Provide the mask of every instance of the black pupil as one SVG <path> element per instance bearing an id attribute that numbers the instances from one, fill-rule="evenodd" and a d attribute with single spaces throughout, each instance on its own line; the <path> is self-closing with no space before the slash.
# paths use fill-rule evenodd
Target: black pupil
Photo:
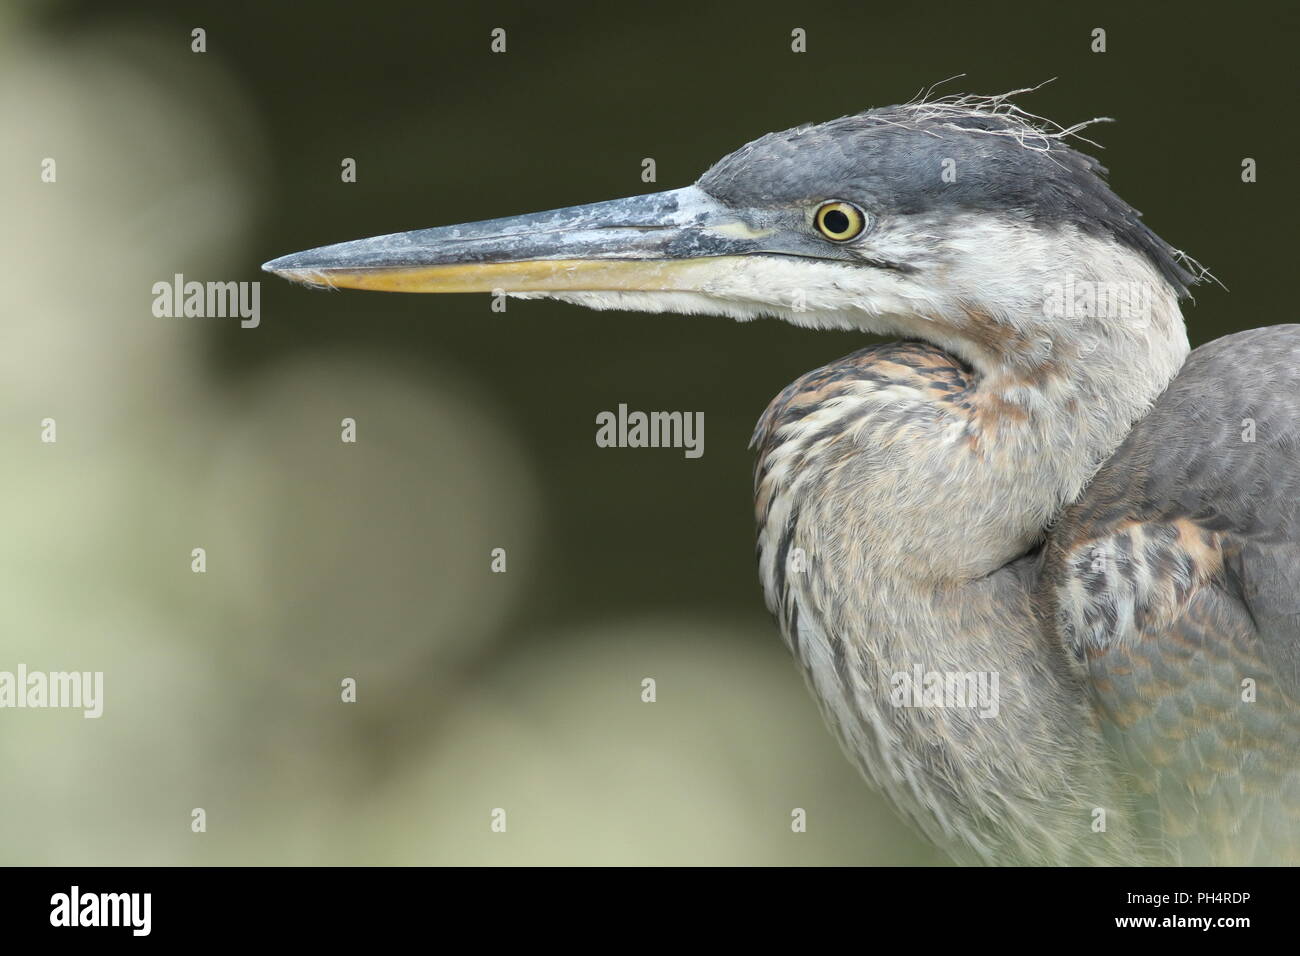
<path id="1" fill-rule="evenodd" d="M 829 232 L 836 234 L 841 234 L 847 232 L 850 227 L 850 221 L 848 215 L 840 209 L 833 209 L 826 212 L 823 217 L 823 224 Z"/>

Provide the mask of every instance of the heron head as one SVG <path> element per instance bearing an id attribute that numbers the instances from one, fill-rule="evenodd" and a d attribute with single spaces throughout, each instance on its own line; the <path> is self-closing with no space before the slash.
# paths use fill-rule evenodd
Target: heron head
<path id="1" fill-rule="evenodd" d="M 1031 118 L 1001 98 L 955 97 L 890 107 L 763 136 L 719 161 L 690 187 L 545 212 L 389 235 L 317 248 L 267 262 L 264 269 L 312 285 L 409 292 L 498 292 L 523 297 L 553 297 L 595 308 L 726 315 L 740 320 L 770 315 L 809 327 L 859 329 L 925 338 L 979 365 L 991 354 L 1024 353 L 1042 360 L 1065 345 L 1082 346 L 1085 336 L 1116 332 L 1075 313 L 1074 291 L 1092 284 L 1128 285 L 1124 296 L 1178 298 L 1196 278 L 1178 252 L 1159 239 L 1106 184 L 1104 166 L 1064 142 L 1073 132 Z"/>

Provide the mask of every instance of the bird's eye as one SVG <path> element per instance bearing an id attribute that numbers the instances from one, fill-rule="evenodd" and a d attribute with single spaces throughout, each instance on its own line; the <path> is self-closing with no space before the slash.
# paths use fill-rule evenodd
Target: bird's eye
<path id="1" fill-rule="evenodd" d="M 817 228 L 826 238 L 839 242 L 852 240 L 862 233 L 866 225 L 866 214 L 860 209 L 851 203 L 840 201 L 831 201 L 822 204 L 816 211 L 814 218 Z"/>

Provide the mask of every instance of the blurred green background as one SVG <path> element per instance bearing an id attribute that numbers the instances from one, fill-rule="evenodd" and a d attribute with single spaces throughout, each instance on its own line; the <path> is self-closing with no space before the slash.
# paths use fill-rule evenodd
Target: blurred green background
<path id="1" fill-rule="evenodd" d="M 1120 121 L 1094 130 L 1116 187 L 1164 238 L 1205 262 L 1232 292 L 1206 286 L 1186 312 L 1194 344 L 1240 328 L 1295 320 L 1282 293 L 1293 277 L 1293 13 L 1255 5 L 1227 15 L 1212 5 L 1089 4 L 1086 8 L 785 3 L 708 4 L 80 2 L 0 7 L 1 282 L 0 669 L 104 670 L 106 712 L 97 722 L 66 711 L 0 711 L 0 862 L 13 864 L 276 863 L 937 863 L 839 756 L 764 610 L 754 568 L 748 437 L 767 401 L 796 376 L 864 344 L 859 336 L 717 319 L 588 312 L 565 304 L 514 301 L 499 315 L 484 296 L 435 297 L 313 292 L 259 274 L 262 260 L 325 243 L 687 185 L 719 157 L 763 132 L 900 101 L 956 73 L 944 91 L 997 92 L 1059 78 L 1022 103 L 1064 124 L 1104 114 Z M 594 416 L 619 405 L 705 412 L 705 457 L 694 461 L 673 450 L 596 448 Z M 228 319 L 155 319 L 150 286 L 179 272 L 193 280 L 263 280 L 259 329 Z M 358 420 L 358 444 L 339 442 L 341 417 Z M 58 420 L 58 444 L 38 441 L 42 418 Z M 1259 161 L 1259 183 L 1240 182 L 1243 157 Z M 507 29 L 507 53 L 488 52 L 493 27 Z M 207 548 L 208 572 L 191 573 L 191 548 Z M 339 702 L 342 678 L 358 680 L 358 702 Z M 1107 29 L 1107 53 L 1089 52 L 1092 28 Z M 42 158 L 57 159 L 58 183 L 40 182 Z M 508 573 L 489 572 L 495 547 L 508 549 Z M 808 53 L 790 52 L 792 28 L 807 30 Z M 340 182 L 342 158 L 357 159 L 358 182 Z M 791 833 L 792 808 L 808 811 L 807 833 Z M 640 181 L 642 158 L 656 159 L 658 183 Z M 657 680 L 658 702 L 641 703 L 642 678 Z M 192 28 L 206 29 L 207 53 L 190 52 Z M 192 808 L 206 809 L 207 833 L 191 833 Z M 496 807 L 508 811 L 506 834 L 488 828 Z"/>

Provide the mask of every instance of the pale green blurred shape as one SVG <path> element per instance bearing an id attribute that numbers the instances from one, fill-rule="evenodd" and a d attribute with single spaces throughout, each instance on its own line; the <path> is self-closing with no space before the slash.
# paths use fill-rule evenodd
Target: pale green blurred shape
<path id="1" fill-rule="evenodd" d="M 236 389 L 210 378 L 201 362 L 205 335 L 258 335 L 233 321 L 152 317 L 150 287 L 187 261 L 200 280 L 245 278 L 263 148 L 254 112 L 212 55 L 197 66 L 178 37 L 124 27 L 56 46 L 10 30 L 0 49 L 0 114 L 10 145 L 0 156 L 1 254 L 14 280 L 0 284 L 0 430 L 7 465 L 0 475 L 0 577 L 5 583 L 0 669 L 104 670 L 105 714 L 96 721 L 68 711 L 0 711 L 0 862 L 12 864 L 287 863 L 781 863 L 933 861 L 864 788 L 832 744 L 771 627 L 758 613 L 739 624 L 686 615 L 561 626 L 543 641 L 515 640 L 544 540 L 544 509 L 526 456 L 486 397 L 454 372 L 341 354 L 304 353 Z M 313 298 L 304 292 L 300 316 L 263 315 L 263 322 L 309 322 Z M 489 574 L 489 550 L 508 546 L 509 573 Z M 359 444 L 338 441 L 342 417 L 358 419 Z M 39 160 L 58 160 L 58 184 L 40 183 Z M 191 548 L 207 548 L 208 573 L 190 572 Z M 40 421 L 58 419 L 58 444 L 40 442 Z M 340 702 L 341 678 L 358 680 L 358 703 Z M 508 810 L 508 833 L 489 831 L 492 808 Z M 808 810 L 808 833 L 790 832 L 792 808 Z M 658 680 L 658 702 L 640 701 L 642 678 Z M 208 832 L 190 832 L 193 807 L 207 811 Z"/>
<path id="2" fill-rule="evenodd" d="M 395 854 L 373 858 L 404 863 L 755 865 L 826 862 L 899 863 L 915 848 L 910 835 L 880 824 L 880 809 L 819 724 L 814 704 L 782 655 L 756 652 L 754 635 L 767 632 L 767 621 L 757 617 L 739 624 L 697 616 L 612 621 L 545 636 L 482 681 L 451 721 L 444 738 L 363 813 L 373 819 L 374 847 L 402 834 Z M 489 824 L 494 810 L 505 810 L 506 832 L 494 832 Z M 791 815 L 797 807 L 807 816 L 805 832 L 793 832 Z M 642 701 L 642 680 L 653 678 L 656 701 Z"/>

